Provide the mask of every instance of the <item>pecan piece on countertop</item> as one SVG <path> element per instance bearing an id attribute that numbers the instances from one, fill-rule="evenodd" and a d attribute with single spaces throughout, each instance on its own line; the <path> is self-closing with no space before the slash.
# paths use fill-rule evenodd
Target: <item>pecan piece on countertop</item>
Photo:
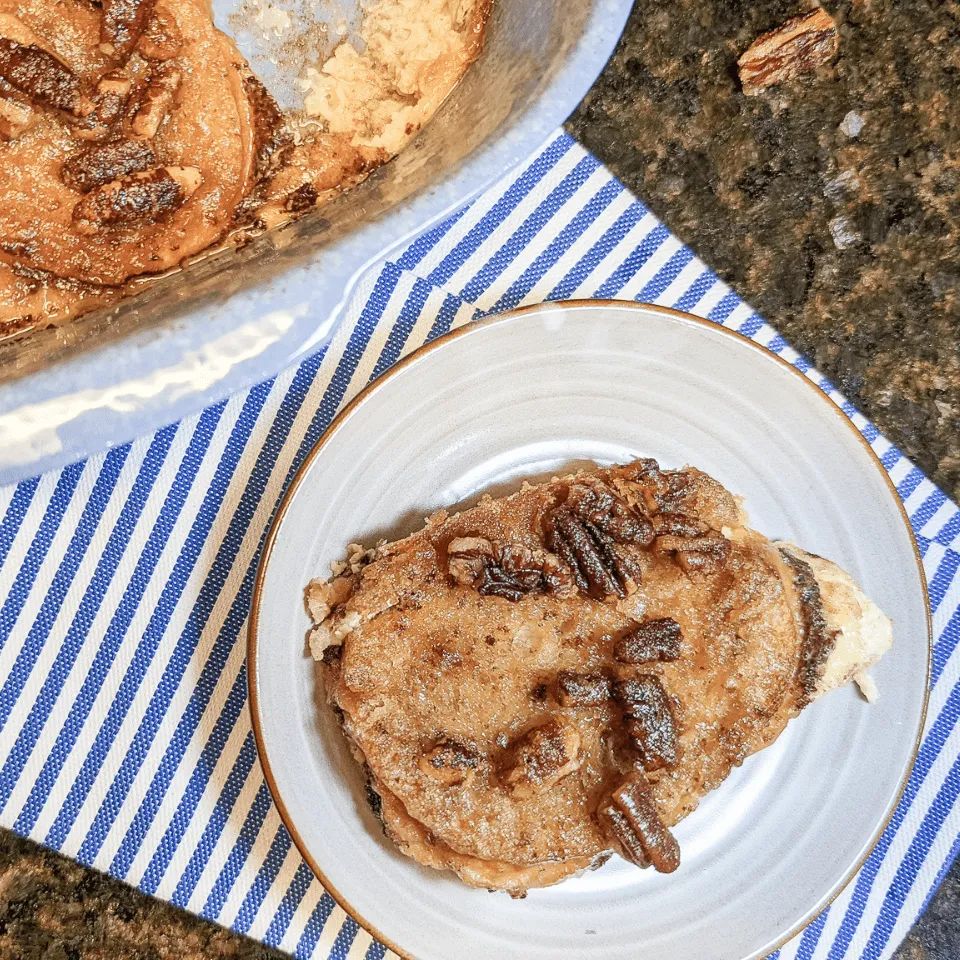
<path id="1" fill-rule="evenodd" d="M 679 623 L 671 618 L 658 618 L 645 621 L 636 628 L 620 638 L 615 645 L 614 656 L 620 662 L 633 664 L 657 661 L 674 661 L 679 658 L 682 635 Z"/>
<path id="2" fill-rule="evenodd" d="M 768 87 L 788 81 L 810 72 L 833 59 L 839 47 L 839 37 L 835 21 L 823 8 L 818 7 L 810 12 L 793 17 L 777 28 L 761 36 L 752 43 L 737 61 L 743 92 L 749 96 L 756 95 Z"/>
<path id="3" fill-rule="evenodd" d="M 79 192 L 86 192 L 135 173 L 139 173 L 153 168 L 158 161 L 151 144 L 136 140 L 120 140 L 103 144 L 90 145 L 64 162 L 61 171 L 61 178 L 64 183 Z"/>
<path id="4" fill-rule="evenodd" d="M 137 43 L 145 29 L 153 11 L 155 0 L 102 0 L 101 42 L 110 48 L 111 52 L 121 56 L 130 52 Z"/>
<path id="5" fill-rule="evenodd" d="M 171 64 L 164 64 L 155 71 L 139 94 L 135 110 L 130 121 L 130 131 L 134 137 L 142 139 L 152 139 L 157 133 L 173 106 L 179 89 L 182 77 L 181 71 Z"/>
<path id="6" fill-rule="evenodd" d="M 472 778 L 480 763 L 480 755 L 476 747 L 458 739 L 446 737 L 433 744 L 418 760 L 418 765 L 421 771 L 446 786 L 457 786 Z"/>
<path id="7" fill-rule="evenodd" d="M 37 105 L 59 110 L 79 118 L 87 116 L 94 108 L 93 101 L 86 95 L 80 78 L 65 64 L 52 54 L 40 47 L 32 44 L 24 45 L 5 37 L 0 37 L 0 77 L 11 87 L 24 95 Z"/>
<path id="8" fill-rule="evenodd" d="M 572 589 L 572 579 L 556 557 L 544 551 L 534 550 L 518 544 L 494 545 L 490 540 L 480 537 L 461 537 L 451 541 L 447 548 L 448 571 L 456 583 L 472 587 L 485 596 L 496 596 L 515 601 L 530 593 L 552 593 L 561 594 Z"/>
<path id="9" fill-rule="evenodd" d="M 507 748 L 501 768 L 504 783 L 516 797 L 524 798 L 556 784 L 564 777 L 578 768 L 582 759 L 580 755 L 580 736 L 573 727 L 556 719 L 549 719 L 543 724 L 528 731 Z"/>
<path id="10" fill-rule="evenodd" d="M 677 841 L 663 822 L 657 810 L 648 786 L 642 777 L 633 776 L 614 791 L 608 802 L 599 808 L 598 815 L 607 836 L 616 846 L 625 859 L 641 867 L 653 866 L 658 872 L 671 873 L 679 866 L 680 853 Z"/>
<path id="11" fill-rule="evenodd" d="M 557 676 L 557 699 L 561 706 L 591 706 L 606 702 L 611 699 L 613 686 L 612 681 L 609 677 L 599 674 L 588 674 L 569 671 L 560 671 Z"/>
<path id="12" fill-rule="evenodd" d="M 644 674 L 635 678 L 619 681 L 614 686 L 614 696 L 624 709 L 624 726 L 632 746 L 636 751 L 645 770 L 652 772 L 673 765 L 677 762 L 679 747 L 672 702 L 657 675 Z"/>
<path id="13" fill-rule="evenodd" d="M 673 553 L 677 562 L 686 573 L 695 573 L 714 574 L 723 568 L 729 557 L 731 546 L 729 541 L 720 534 L 709 534 L 702 536 L 690 538 L 666 535 L 657 538 L 654 548 L 657 553 Z"/>
<path id="14" fill-rule="evenodd" d="M 72 215 L 77 232 L 92 234 L 102 229 L 156 222 L 165 215 L 178 208 L 193 194 L 203 180 L 198 168 L 161 167 L 116 180 L 95 189 L 78 202 Z"/>

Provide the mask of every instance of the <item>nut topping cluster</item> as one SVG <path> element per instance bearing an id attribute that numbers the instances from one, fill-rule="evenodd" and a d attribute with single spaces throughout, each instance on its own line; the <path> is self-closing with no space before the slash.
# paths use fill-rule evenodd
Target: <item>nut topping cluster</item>
<path id="1" fill-rule="evenodd" d="M 543 551 L 536 551 L 517 544 L 495 545 L 484 537 L 463 537 L 451 541 L 447 548 L 448 571 L 456 583 L 476 588 L 481 595 L 500 597 L 514 601 L 529 593 L 547 593 L 564 594 L 572 589 L 571 575 L 559 562 L 557 558 Z"/>
<path id="2" fill-rule="evenodd" d="M 5 17 L 0 42 L 0 137 L 8 141 L 22 135 L 30 126 L 37 110 L 53 110 L 63 115 L 79 138 L 92 143 L 65 161 L 60 172 L 63 184 L 85 195 L 75 206 L 73 220 L 80 234 L 157 221 L 186 202 L 203 180 L 199 170 L 162 162 L 153 141 L 175 105 L 182 73 L 171 60 L 179 51 L 183 40 L 168 14 L 156 9 L 154 0 L 102 0 L 101 49 L 114 59 L 112 67 L 91 86 L 55 54 L 43 48 L 27 25 L 15 17 Z M 145 58 L 136 69 L 131 59 L 138 51 Z"/>
<path id="3" fill-rule="evenodd" d="M 448 572 L 455 582 L 484 594 L 516 601 L 532 593 L 566 594 L 577 590 L 598 601 L 627 597 L 639 588 L 646 556 L 670 558 L 687 576 L 713 575 L 729 561 L 732 543 L 697 514 L 690 471 L 662 471 L 655 460 L 640 460 L 605 479 L 576 478 L 558 502 L 553 502 L 540 519 L 544 550 L 511 544 L 499 545 L 481 536 L 459 537 L 447 545 Z M 659 816 L 647 778 L 653 781 L 678 763 L 680 756 L 679 705 L 668 691 L 657 666 L 679 660 L 684 640 L 680 622 L 670 617 L 650 617 L 611 640 L 611 662 L 607 668 L 588 672 L 560 670 L 552 683 L 540 683 L 538 701 L 545 704 L 551 691 L 557 712 L 514 742 L 498 741 L 503 753 L 495 765 L 503 785 L 521 799 L 555 784 L 580 766 L 580 740 L 577 731 L 564 717 L 566 710 L 604 710 L 614 721 L 617 756 L 630 759 L 631 774 L 598 808 L 597 816 L 606 835 L 629 861 L 665 872 L 675 870 L 680 860 L 676 841 Z"/>
<path id="4" fill-rule="evenodd" d="M 598 812 L 600 820 L 609 838 L 616 843 L 625 859 L 641 867 L 652 866 L 659 872 L 672 873 L 680 864 L 680 851 L 676 840 L 662 821 L 651 796 L 648 785 L 642 776 L 634 775 L 614 791 L 609 800 Z"/>
<path id="5" fill-rule="evenodd" d="M 731 549 L 729 541 L 706 522 L 680 510 L 692 482 L 685 471 L 663 472 L 655 460 L 637 460 L 628 479 L 639 487 L 635 506 L 616 490 L 598 479 L 573 482 L 562 502 L 548 509 L 541 520 L 544 551 L 515 544 L 497 545 L 480 536 L 455 538 L 448 546 L 448 571 L 456 583 L 476 588 L 483 595 L 497 596 L 515 601 L 530 593 L 568 594 L 571 584 L 595 600 L 626 597 L 637 590 L 643 574 L 638 551 L 652 550 L 657 555 L 671 555 L 687 574 L 715 574 L 726 564 Z"/>
<path id="6" fill-rule="evenodd" d="M 664 662 L 674 661 L 679 658 L 682 635 L 679 623 L 671 618 L 659 618 L 646 621 L 620 638 L 615 645 L 614 658 L 623 663 L 635 664 L 659 661 Z"/>

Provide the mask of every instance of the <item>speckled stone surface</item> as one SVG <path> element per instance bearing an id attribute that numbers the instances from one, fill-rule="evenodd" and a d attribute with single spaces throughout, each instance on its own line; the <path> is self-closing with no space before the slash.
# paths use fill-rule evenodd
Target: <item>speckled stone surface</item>
<path id="1" fill-rule="evenodd" d="M 851 0 L 824 4 L 838 21 L 840 40 L 837 61 L 812 77 L 754 97 L 743 96 L 736 78 L 736 59 L 755 37 L 810 6 L 801 0 L 640 0 L 616 56 L 570 123 L 569 130 L 599 156 L 679 235 L 821 369 L 945 490 L 960 498 L 960 6 L 955 0 Z"/>
<path id="2" fill-rule="evenodd" d="M 960 498 L 960 107 L 960 4 L 951 0 L 857 0 L 827 5 L 840 24 L 840 51 L 836 62 L 812 77 L 752 99 L 741 95 L 734 61 L 755 37 L 807 7 L 782 0 L 639 0 L 619 51 L 568 127 L 646 201 L 659 216 L 835 382 L 947 491 Z M 0 960 L 278 960 L 281 956 L 0 831 Z M 897 956 L 897 960 L 956 960 L 960 955 L 960 868 L 956 866 Z"/>

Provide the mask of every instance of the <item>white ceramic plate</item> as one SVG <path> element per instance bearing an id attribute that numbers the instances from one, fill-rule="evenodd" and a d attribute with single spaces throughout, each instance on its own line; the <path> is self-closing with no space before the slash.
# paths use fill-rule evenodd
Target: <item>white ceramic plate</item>
<path id="1" fill-rule="evenodd" d="M 915 754 L 926 702 L 929 632 L 924 580 L 906 518 L 884 471 L 856 430 L 812 384 L 783 362 L 741 337 L 695 318 L 630 303 L 543 304 L 464 329 L 420 351 L 368 389 L 336 420 L 296 479 L 275 524 L 261 567 L 250 628 L 251 704 L 261 759 L 280 811 L 302 853 L 344 908 L 399 953 L 427 960 L 455 958 L 715 960 L 764 957 L 834 898 L 870 850 L 894 808 Z M 554 473 L 579 461 L 618 462 L 649 454 L 668 466 L 695 464 L 744 497 L 754 527 L 836 560 L 854 575 L 895 621 L 895 646 L 874 672 L 882 696 L 869 706 L 852 687 L 834 692 L 807 710 L 772 747 L 751 758 L 675 830 L 684 857 L 679 871 L 667 876 L 637 869 L 616 858 L 599 870 L 518 900 L 468 888 L 452 877 L 418 867 L 386 842 L 365 801 L 361 779 L 323 697 L 303 641 L 309 625 L 301 600 L 303 585 L 343 555 L 346 543 L 407 534 L 436 508 L 515 488 L 519 477 Z"/>

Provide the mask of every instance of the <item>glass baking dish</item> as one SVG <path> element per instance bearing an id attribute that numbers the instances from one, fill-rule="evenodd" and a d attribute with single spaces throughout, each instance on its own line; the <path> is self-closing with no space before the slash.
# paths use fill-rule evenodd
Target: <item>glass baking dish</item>
<path id="1" fill-rule="evenodd" d="M 629 0 L 495 0 L 483 53 L 433 119 L 406 150 L 363 183 L 295 223 L 271 231 L 241 249 L 222 250 L 157 281 L 114 308 L 96 311 L 60 328 L 39 330 L 0 342 L 0 483 L 7 483 L 76 460 L 165 425 L 265 378 L 324 345 L 336 329 L 344 302 L 364 269 L 458 208 L 503 172 L 530 154 L 575 107 L 613 50 L 631 7 Z M 253 67 L 285 107 L 296 106 L 295 63 L 278 62 L 262 32 L 250 28 L 251 0 L 213 0 L 216 23 L 234 36 Z M 347 1 L 276 0 L 268 6 L 284 8 L 293 17 L 309 14 L 338 25 L 341 35 L 355 31 L 364 3 Z"/>

